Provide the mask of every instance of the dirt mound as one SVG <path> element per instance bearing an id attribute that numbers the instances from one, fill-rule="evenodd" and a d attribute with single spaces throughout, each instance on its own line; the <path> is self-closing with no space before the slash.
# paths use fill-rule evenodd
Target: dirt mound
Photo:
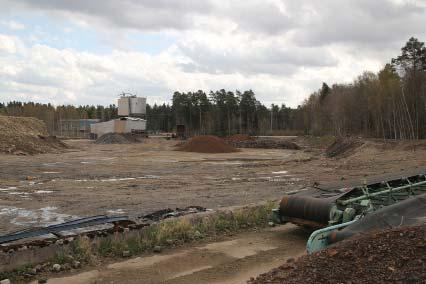
<path id="1" fill-rule="evenodd" d="M 226 141 L 234 142 L 247 141 L 253 141 L 256 139 L 246 134 L 236 134 L 226 137 Z"/>
<path id="2" fill-rule="evenodd" d="M 191 152 L 208 153 L 227 153 L 239 151 L 232 146 L 228 144 L 222 139 L 216 136 L 206 135 L 208 136 L 197 136 L 190 139 L 185 143 L 181 145 L 176 145 L 178 151 L 184 151 Z"/>
<path id="3" fill-rule="evenodd" d="M 108 133 L 99 137 L 95 142 L 97 144 L 125 144 L 138 143 L 142 142 L 140 138 L 130 133 Z"/>
<path id="4" fill-rule="evenodd" d="M 364 143 L 359 139 L 354 138 L 350 138 L 344 137 L 346 138 L 339 138 L 326 149 L 326 156 L 329 157 L 347 157 L 354 153 L 356 149 L 363 145 Z"/>
<path id="5" fill-rule="evenodd" d="M 49 136 L 44 122 L 38 119 L 29 117 L 20 117 L 0 116 L 0 152 L 21 155 L 42 153 L 55 152 L 68 147 L 67 145 L 54 136 Z"/>
<path id="6" fill-rule="evenodd" d="M 291 141 L 286 140 L 272 139 L 255 139 L 257 140 L 235 141 L 230 141 L 229 143 L 235 147 L 238 148 L 250 148 L 271 149 L 284 149 L 299 150 L 300 148 L 298 145 Z"/>
<path id="7" fill-rule="evenodd" d="M 343 241 L 332 247 L 311 255 L 302 256 L 294 262 L 290 261 L 279 267 L 259 276 L 256 280 L 248 280 L 249 284 L 272 283 L 386 283 L 423 283 L 426 278 L 426 271 L 425 267 L 426 259 L 426 225 L 416 227 L 407 227 L 372 233 L 353 239 Z"/>

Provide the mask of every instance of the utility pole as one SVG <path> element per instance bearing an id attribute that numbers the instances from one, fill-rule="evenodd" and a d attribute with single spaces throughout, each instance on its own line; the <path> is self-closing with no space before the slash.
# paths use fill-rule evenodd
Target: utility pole
<path id="1" fill-rule="evenodd" d="M 270 123 L 270 129 L 272 135 L 273 127 L 273 106 L 271 106 L 271 110 Z"/>

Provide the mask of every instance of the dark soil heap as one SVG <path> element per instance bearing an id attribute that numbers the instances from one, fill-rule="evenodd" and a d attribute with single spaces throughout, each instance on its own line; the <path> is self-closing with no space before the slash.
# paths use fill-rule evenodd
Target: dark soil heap
<path id="1" fill-rule="evenodd" d="M 267 139 L 263 138 L 265 139 L 257 139 L 241 141 L 230 141 L 229 143 L 235 147 L 240 148 L 250 148 L 271 149 L 282 149 L 299 150 L 300 148 L 298 145 L 293 142 L 287 140 L 271 139 Z"/>
<path id="2" fill-rule="evenodd" d="M 130 133 L 108 133 L 99 137 L 95 142 L 97 144 L 125 144 L 138 143 L 142 142 L 140 138 Z"/>
<path id="3" fill-rule="evenodd" d="M 21 155 L 54 152 L 59 152 L 63 149 L 68 148 L 68 146 L 54 136 L 49 136 L 46 126 L 42 120 L 30 117 L 20 117 L 0 116 L 0 152 Z"/>
<path id="4" fill-rule="evenodd" d="M 256 139 L 246 134 L 235 134 L 230 136 L 229 136 L 224 139 L 227 141 L 232 142 L 249 141 L 253 141 Z"/>
<path id="5" fill-rule="evenodd" d="M 272 283 L 346 283 L 426 283 L 426 225 L 416 227 L 407 227 L 371 233 L 352 239 L 345 240 L 327 249 L 311 255 L 302 256 L 295 261 L 289 261 L 285 264 L 262 275 L 255 279 L 248 280 L 249 284 Z"/>
<path id="6" fill-rule="evenodd" d="M 354 153 L 356 149 L 363 145 L 363 143 L 360 139 L 352 138 L 346 138 L 340 137 L 342 138 L 339 138 L 326 149 L 326 156 L 329 157 L 345 157 L 349 156 Z"/>
<path id="7" fill-rule="evenodd" d="M 228 144 L 222 139 L 216 136 L 206 135 L 208 136 L 197 136 L 190 139 L 185 143 L 176 145 L 178 151 L 196 152 L 203 153 L 224 153 L 237 152 L 238 150 L 232 146 Z"/>

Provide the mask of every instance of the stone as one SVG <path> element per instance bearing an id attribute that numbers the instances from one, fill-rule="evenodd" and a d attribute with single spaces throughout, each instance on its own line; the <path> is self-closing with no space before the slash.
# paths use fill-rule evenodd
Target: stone
<path id="1" fill-rule="evenodd" d="M 155 246 L 153 250 L 153 252 L 157 253 L 161 253 L 162 249 L 162 247 L 160 246 Z"/>
<path id="2" fill-rule="evenodd" d="M 63 245 L 64 243 L 65 242 L 61 239 L 58 240 L 54 243 L 57 245 Z"/>
<path id="3" fill-rule="evenodd" d="M 77 261 L 73 261 L 72 266 L 74 269 L 77 269 L 81 267 L 81 262 Z"/>
<path id="4" fill-rule="evenodd" d="M 268 226 L 271 227 L 275 227 L 275 223 L 273 222 L 268 222 Z"/>
<path id="5" fill-rule="evenodd" d="M 61 269 L 61 265 L 57 264 L 54 264 L 52 267 L 53 271 L 59 272 Z"/>
<path id="6" fill-rule="evenodd" d="M 4 279 L 0 281 L 0 284 L 11 284 L 11 281 L 8 279 Z"/>
<path id="7" fill-rule="evenodd" d="M 122 257 L 129 257 L 130 255 L 130 251 L 127 250 L 122 252 Z"/>
<path id="8" fill-rule="evenodd" d="M 71 268 L 71 264 L 67 263 L 66 263 L 62 266 L 63 270 L 70 270 Z"/>

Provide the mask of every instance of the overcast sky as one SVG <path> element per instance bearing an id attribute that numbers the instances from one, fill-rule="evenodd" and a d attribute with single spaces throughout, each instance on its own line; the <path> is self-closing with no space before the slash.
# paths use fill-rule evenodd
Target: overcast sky
<path id="1" fill-rule="evenodd" d="M 119 93 L 124 91 L 147 97 L 149 103 L 169 102 L 174 91 L 186 91 L 227 89 L 254 90 L 258 99 L 268 106 L 272 103 L 297 106 L 311 93 L 319 88 L 322 83 L 350 82 L 365 70 L 377 72 L 391 58 L 396 56 L 409 37 L 414 36 L 422 41 L 426 41 L 426 0 L 382 0 L 247 0 L 82 0 L 0 0 L 0 101 L 5 102 L 12 100 L 46 102 L 56 104 L 114 104 Z"/>

